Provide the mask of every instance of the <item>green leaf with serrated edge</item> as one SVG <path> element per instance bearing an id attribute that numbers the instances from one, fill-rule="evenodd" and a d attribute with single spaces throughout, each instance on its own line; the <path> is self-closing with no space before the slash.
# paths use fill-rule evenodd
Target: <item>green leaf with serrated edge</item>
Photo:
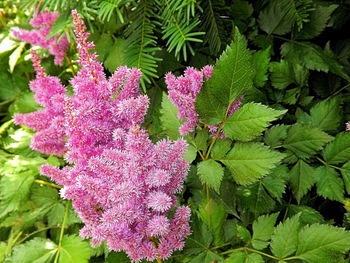
<path id="1" fill-rule="evenodd" d="M 231 193 L 235 190 L 235 185 L 231 182 L 227 180 L 223 180 L 220 187 L 220 193 L 213 192 L 211 193 L 219 204 L 222 204 L 225 208 L 226 212 L 237 217 L 239 217 L 236 210 L 236 196 Z"/>
<path id="2" fill-rule="evenodd" d="M 288 129 L 291 127 L 288 125 L 276 125 L 274 126 L 273 126 L 266 131 L 264 137 L 264 142 L 270 146 L 273 147 L 280 146 L 285 138 L 286 140 Z"/>
<path id="3" fill-rule="evenodd" d="M 223 205 L 219 204 L 213 199 L 209 199 L 209 201 L 203 200 L 202 204 L 199 209 L 198 214 L 203 221 L 208 225 L 209 230 L 211 230 L 213 234 L 214 240 L 214 244 L 217 245 L 221 244 L 224 242 L 223 237 L 223 225 L 226 219 L 227 215 L 227 214 Z"/>
<path id="4" fill-rule="evenodd" d="M 243 242 L 248 243 L 249 243 L 251 239 L 251 235 L 249 231 L 249 230 L 244 227 L 240 225 L 237 225 L 236 228 L 237 228 L 237 232 L 238 238 L 242 240 Z"/>
<path id="5" fill-rule="evenodd" d="M 89 260 L 91 253 L 91 248 L 87 241 L 83 241 L 80 237 L 72 235 L 68 236 L 69 235 L 65 235 L 62 240 L 62 241 L 58 262 L 61 263 L 87 263 Z"/>
<path id="6" fill-rule="evenodd" d="M 58 203 L 56 203 L 48 213 L 47 215 L 48 223 L 49 226 L 58 225 L 62 223 L 64 218 L 65 210 L 65 204 L 63 204 L 60 202 Z M 69 225 L 75 223 L 81 223 L 81 221 L 78 217 L 75 211 L 71 208 L 70 207 L 66 221 L 66 224 Z"/>
<path id="7" fill-rule="evenodd" d="M 264 176 L 270 172 L 283 158 L 283 154 L 272 150 L 260 143 L 235 143 L 235 144 L 231 151 L 227 155 L 226 157 L 220 159 L 220 161 L 226 165 L 231 171 L 233 177 L 238 184 L 245 185 L 252 183 L 256 181 Z"/>
<path id="8" fill-rule="evenodd" d="M 316 154 L 320 150 L 321 150 L 326 143 L 332 140 L 332 137 L 327 134 L 328 133 L 323 132 L 317 128 L 306 125 L 297 124 L 290 127 L 288 132 L 288 136 L 284 142 L 283 147 L 290 150 L 297 156 L 304 159 Z"/>
<path id="9" fill-rule="evenodd" d="M 235 140 L 248 141 L 260 135 L 262 131 L 264 131 L 271 121 L 276 119 L 287 111 L 286 109 L 282 111 L 273 109 L 261 104 L 251 102 L 244 105 L 232 115 L 228 119 L 225 123 L 223 130 L 225 135 L 230 138 Z"/>
<path id="10" fill-rule="evenodd" d="M 253 64 L 255 69 L 254 84 L 257 87 L 262 87 L 264 86 L 267 79 L 268 79 L 267 72 L 269 66 L 270 58 L 270 51 L 271 47 L 267 48 L 268 49 L 258 51 L 253 54 Z"/>
<path id="11" fill-rule="evenodd" d="M 350 161 L 346 163 L 342 166 L 342 170 L 341 171 L 345 186 L 346 191 L 349 195 L 350 193 Z"/>
<path id="12" fill-rule="evenodd" d="M 308 22 L 303 24 L 303 29 L 295 34 L 295 38 L 298 39 L 311 39 L 319 35 L 325 28 L 329 19 L 330 19 L 330 16 L 333 12 L 338 6 L 338 5 L 333 4 L 326 6 L 322 6 L 324 5 L 317 4 L 315 8 L 310 14 L 310 21 Z"/>
<path id="13" fill-rule="evenodd" d="M 207 160 L 200 162 L 197 166 L 197 171 L 200 179 L 203 184 L 206 184 L 217 192 L 219 192 L 221 182 L 224 175 L 224 170 L 222 166 L 217 162 L 213 160 Z"/>
<path id="14" fill-rule="evenodd" d="M 195 105 L 196 110 L 199 115 L 199 118 L 204 122 L 211 125 L 215 125 L 218 124 L 223 121 L 225 117 L 226 105 L 222 104 L 213 94 L 213 92 L 206 83 L 201 89 L 199 93 L 196 98 Z"/>
<path id="15" fill-rule="evenodd" d="M 49 206 L 57 202 L 58 198 L 59 198 L 57 190 L 51 187 L 38 185 L 33 185 L 31 189 L 31 200 L 36 204 L 39 206 Z"/>
<path id="16" fill-rule="evenodd" d="M 232 253 L 230 257 L 224 262 L 227 263 L 264 263 L 263 257 L 261 255 L 254 253 L 250 253 L 250 254 L 242 252 L 234 252 L 236 253 Z"/>
<path id="17" fill-rule="evenodd" d="M 255 249 L 261 250 L 267 247 L 268 246 L 268 242 L 271 238 L 271 236 L 274 230 L 274 226 L 276 223 L 277 218 L 279 214 L 280 213 L 273 213 L 275 214 L 261 216 L 254 221 L 252 227 L 253 231 L 252 244 Z"/>
<path id="18" fill-rule="evenodd" d="M 304 260 L 307 262 L 316 263 L 316 262 L 320 263 L 333 262 L 334 257 L 338 254 L 345 254 L 349 250 L 350 238 L 350 233 L 341 228 L 336 227 L 328 225 L 314 224 L 310 226 L 306 226 L 300 231 L 298 241 L 298 246 L 295 257 L 299 259 Z"/>
<path id="19" fill-rule="evenodd" d="M 245 38 L 239 32 L 238 28 L 235 28 L 234 36 L 234 40 L 231 45 L 227 47 L 216 63 L 215 67 L 213 69 L 212 75 L 208 82 L 208 84 L 213 94 L 223 105 L 227 106 L 229 105 L 240 96 L 245 93 L 248 89 L 252 87 L 252 79 L 254 75 L 254 71 L 251 62 L 251 56 L 250 51 L 246 48 L 247 44 Z"/>
<path id="20" fill-rule="evenodd" d="M 275 202 L 267 192 L 261 182 L 261 181 L 253 184 L 245 187 L 240 186 L 237 190 L 237 195 L 240 203 L 239 207 L 243 207 L 247 209 L 253 213 L 255 217 L 262 214 L 271 212 L 275 206 Z"/>
<path id="21" fill-rule="evenodd" d="M 327 53 L 318 46 L 312 43 L 308 42 L 299 42 L 296 41 L 292 42 L 285 42 L 281 47 L 281 53 L 283 57 L 291 63 L 300 64 L 311 70 L 323 71 L 327 73 L 329 71 L 345 79 L 346 80 L 350 81 L 350 78 L 344 70 L 342 65 L 337 61 L 337 59 Z"/>
<path id="22" fill-rule="evenodd" d="M 334 165 L 345 162 L 349 160 L 350 160 L 350 133 L 348 132 L 344 132 L 336 135 L 335 139 L 325 147 L 323 155 L 325 160 L 328 164 L 332 164 Z"/>
<path id="23" fill-rule="evenodd" d="M 281 62 L 271 62 L 269 66 L 269 70 L 271 75 L 270 77 L 273 88 L 274 87 L 278 89 L 283 89 L 290 85 L 294 83 L 294 78 L 293 73 L 289 64 L 289 63 L 284 60 L 279 61 Z"/>
<path id="24" fill-rule="evenodd" d="M 331 200 L 335 200 L 341 202 L 344 200 L 344 187 L 343 182 L 334 168 L 322 166 L 323 167 L 318 167 L 315 171 L 315 177 L 317 189 L 317 193 L 325 198 L 327 198 Z"/>
<path id="25" fill-rule="evenodd" d="M 314 175 L 314 169 L 302 160 L 299 160 L 293 167 L 291 170 L 289 177 L 289 181 L 294 195 L 299 205 L 302 197 L 306 194 L 308 190 L 310 190 L 312 186 L 315 182 Z"/>
<path id="26" fill-rule="evenodd" d="M 126 252 L 115 252 L 113 251 L 109 253 L 106 259 L 106 263 L 130 263 L 130 259 L 128 257 L 125 253 Z"/>
<path id="27" fill-rule="evenodd" d="M 219 255 L 215 253 L 210 250 L 203 252 L 197 256 L 192 259 L 189 263 L 202 263 L 223 262 L 223 258 Z"/>
<path id="28" fill-rule="evenodd" d="M 311 108 L 310 112 L 312 125 L 324 131 L 332 131 L 337 130 L 342 120 L 342 116 L 341 111 L 340 102 L 338 98 L 332 98 L 334 99 L 326 100 L 322 101 Z"/>
<path id="29" fill-rule="evenodd" d="M 57 245 L 51 241 L 52 240 L 36 237 L 35 238 L 20 245 L 15 247 L 11 257 L 6 260 L 6 262 L 11 263 L 34 263 L 32 262 L 39 263 L 48 263 L 52 262 L 56 253 L 57 249 Z"/>
<path id="30" fill-rule="evenodd" d="M 304 225 L 318 223 L 324 223 L 324 220 L 321 214 L 316 210 L 310 207 L 302 205 L 290 205 L 287 213 L 288 217 L 291 217 L 295 215 L 300 213 L 300 217 L 299 220 L 301 225 Z"/>
<path id="31" fill-rule="evenodd" d="M 174 140 L 180 137 L 179 130 L 180 126 L 183 122 L 178 119 L 177 114 L 178 110 L 171 102 L 166 94 L 167 93 L 163 93 L 161 107 L 160 111 L 161 115 L 160 119 L 161 123 L 161 125 L 165 133 L 170 139 Z"/>
<path id="32" fill-rule="evenodd" d="M 184 155 L 185 160 L 189 163 L 192 163 L 195 159 L 197 155 L 197 153 L 196 148 L 192 145 L 188 145 L 186 153 Z"/>
<path id="33" fill-rule="evenodd" d="M 260 12 L 258 21 L 261 29 L 270 35 L 273 33 L 278 35 L 282 35 L 290 32 L 294 23 L 296 18 L 295 13 L 295 7 L 291 1 L 287 0 L 281 0 L 277 1 L 273 1 L 269 2 L 268 6 Z"/>
<path id="34" fill-rule="evenodd" d="M 113 72 L 120 66 L 124 65 L 125 63 L 125 49 L 127 49 L 127 42 L 125 39 L 117 38 L 113 46 L 107 56 L 104 62 L 104 66 L 112 73 Z"/>
<path id="35" fill-rule="evenodd" d="M 200 150 L 205 151 L 207 148 L 207 141 L 209 137 L 208 129 L 204 128 L 203 129 L 198 131 L 196 136 L 195 139 L 196 147 Z"/>
<path id="36" fill-rule="evenodd" d="M 229 150 L 231 147 L 232 141 L 228 139 L 217 139 L 212 149 L 211 153 L 211 157 L 215 159 L 223 158 Z"/>
<path id="37" fill-rule="evenodd" d="M 1 217 L 12 211 L 16 210 L 26 201 L 27 201 L 31 186 L 34 181 L 34 177 L 33 172 L 29 170 L 30 171 L 21 172 L 14 174 L 6 175 L 1 178 L 0 187 L 1 192 L 0 217 Z"/>
<path id="38" fill-rule="evenodd" d="M 285 221 L 280 223 L 275 229 L 272 236 L 270 245 L 272 253 L 276 256 L 280 258 L 284 258 L 292 254 L 296 251 L 298 242 L 299 220 L 300 215 L 299 214 L 291 218 L 286 219 Z"/>
<path id="39" fill-rule="evenodd" d="M 235 219 L 228 219 L 224 224 L 224 239 L 225 243 L 226 243 L 233 240 L 235 237 L 236 239 L 237 230 L 236 226 L 238 225 L 238 221 Z"/>
<path id="40" fill-rule="evenodd" d="M 276 198 L 279 202 L 280 203 L 282 203 L 282 196 L 285 191 L 286 185 L 286 183 L 284 179 L 280 178 L 270 175 L 269 175 L 262 179 L 262 183 L 265 188 L 272 197 Z"/>
<path id="41" fill-rule="evenodd" d="M 200 220 L 196 214 L 195 214 L 191 216 L 191 226 L 192 234 L 187 238 L 185 247 L 184 252 L 187 255 L 198 255 L 199 253 L 208 249 L 213 240 L 213 236 L 211 232 L 208 228 L 207 224 Z"/>

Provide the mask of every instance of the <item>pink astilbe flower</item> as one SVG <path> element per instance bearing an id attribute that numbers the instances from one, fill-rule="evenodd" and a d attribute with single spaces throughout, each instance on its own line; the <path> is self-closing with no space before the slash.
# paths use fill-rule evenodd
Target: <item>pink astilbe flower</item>
<path id="1" fill-rule="evenodd" d="M 45 109 L 30 113 L 22 114 L 16 114 L 14 117 L 15 124 L 20 125 L 24 125 L 37 132 L 33 137 L 30 145 L 32 149 L 49 155 L 53 154 L 61 156 L 65 153 L 65 144 L 64 139 L 66 134 L 65 131 L 64 104 L 66 89 L 60 82 L 60 81 L 57 77 L 47 76 L 44 69 L 42 67 L 40 58 L 34 50 L 31 50 L 33 65 L 36 71 L 36 79 L 31 81 L 29 85 L 31 90 L 35 93 L 34 97 L 39 104 L 45 108 Z"/>
<path id="2" fill-rule="evenodd" d="M 346 131 L 350 131 L 350 121 L 346 123 Z"/>
<path id="3" fill-rule="evenodd" d="M 141 128 L 149 103 L 148 97 L 140 95 L 139 87 L 141 74 L 140 70 L 121 67 L 107 80 L 104 74 L 102 64 L 96 60 L 97 54 L 88 52 L 93 48 L 93 43 L 87 41 L 88 33 L 78 13 L 74 9 L 72 12 L 80 57 L 79 62 L 82 68 L 71 82 L 74 94 L 64 100 L 64 125 L 67 137 L 65 158 L 71 165 L 61 169 L 47 165 L 41 166 L 41 173 L 49 177 L 64 188 L 59 192 L 63 198 L 72 200 L 72 205 L 85 225 L 79 235 L 84 238 L 91 238 L 91 245 L 98 245 L 105 241 L 110 250 L 125 251 L 134 263 L 144 259 L 151 261 L 157 258 L 168 259 L 174 250 L 183 249 L 185 239 L 190 233 L 190 208 L 182 206 L 177 207 L 177 201 L 175 194 L 180 192 L 189 167 L 183 156 L 187 148 L 187 143 L 181 139 L 174 142 L 166 139 L 154 144 L 150 140 L 146 130 Z M 173 218 L 167 216 L 172 209 L 176 210 Z"/>
<path id="4" fill-rule="evenodd" d="M 178 109 L 178 118 L 185 121 L 179 128 L 179 133 L 183 136 L 194 131 L 199 122 L 198 115 L 195 108 L 195 103 L 197 95 L 202 87 L 204 82 L 210 78 L 213 70 L 212 66 L 207 65 L 199 71 L 191 67 L 189 67 L 185 70 L 184 75 L 176 78 L 172 73 L 168 73 L 165 80 L 168 88 L 168 96 L 170 100 Z M 235 111 L 239 109 L 243 96 L 241 96 L 231 104 L 228 113 L 228 117 L 232 115 Z M 208 125 L 209 132 L 214 138 L 219 128 L 219 125 Z M 221 130 L 218 138 L 223 138 L 225 137 Z"/>
<path id="5" fill-rule="evenodd" d="M 32 45 L 39 45 L 44 49 L 48 49 L 50 54 L 51 54 L 55 57 L 54 64 L 62 66 L 64 58 L 64 54 L 67 49 L 69 45 L 66 35 L 64 35 L 58 42 L 59 34 L 51 38 L 48 38 L 49 33 L 54 23 L 59 16 L 59 12 L 52 12 L 44 11 L 38 14 L 35 12 L 33 17 L 30 21 L 31 27 L 37 28 L 30 31 L 18 28 L 14 28 L 11 30 L 12 36 L 22 41 L 30 43 Z"/>

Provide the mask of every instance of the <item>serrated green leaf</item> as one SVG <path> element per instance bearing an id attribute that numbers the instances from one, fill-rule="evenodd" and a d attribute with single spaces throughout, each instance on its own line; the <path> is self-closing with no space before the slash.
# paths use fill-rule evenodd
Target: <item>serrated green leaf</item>
<path id="1" fill-rule="evenodd" d="M 236 226 L 237 230 L 238 238 L 242 240 L 243 242 L 248 243 L 249 243 L 251 239 L 251 235 L 248 229 L 240 225 L 238 225 Z"/>
<path id="2" fill-rule="evenodd" d="M 198 131 L 196 137 L 195 136 L 195 141 L 196 147 L 200 150 L 204 151 L 206 150 L 208 145 L 207 146 L 207 141 L 209 137 L 208 129 L 204 128 L 203 129 Z"/>
<path id="3" fill-rule="evenodd" d="M 218 139 L 215 143 L 212 149 L 211 153 L 211 157 L 215 159 L 219 159 L 224 157 L 231 147 L 231 145 L 232 141 L 227 139 Z"/>
<path id="4" fill-rule="evenodd" d="M 334 257 L 338 254 L 343 254 L 349 250 L 350 238 L 350 233 L 341 228 L 336 227 L 328 225 L 313 224 L 313 225 L 304 227 L 299 234 L 298 243 L 298 247 L 296 253 L 296 258 L 312 263 L 324 263 L 333 262 Z"/>
<path id="5" fill-rule="evenodd" d="M 275 214 L 261 216 L 254 221 L 253 224 L 252 229 L 253 227 L 253 233 L 252 244 L 255 249 L 261 250 L 267 247 L 268 246 L 268 242 L 267 241 L 271 239 L 271 236 L 274 230 L 274 226 L 276 223 L 277 218 L 279 214 L 280 213 L 273 213 Z"/>
<path id="6" fill-rule="evenodd" d="M 325 147 L 323 155 L 325 159 L 325 161 L 329 164 L 334 164 L 334 165 L 345 162 L 349 160 L 350 160 L 350 133 L 348 132 L 338 133 L 335 139 L 335 140 L 330 143 Z"/>
<path id="7" fill-rule="evenodd" d="M 264 142 L 270 146 L 273 147 L 281 145 L 283 140 L 286 139 L 288 130 L 291 127 L 288 125 L 276 125 L 274 126 L 273 126 L 266 131 L 264 137 Z"/>
<path id="8" fill-rule="evenodd" d="M 188 238 L 186 242 L 186 244 L 184 252 L 186 255 L 192 255 L 196 254 L 197 255 L 203 251 L 207 250 L 212 242 L 213 240 L 213 236 L 211 232 L 208 228 L 207 224 L 203 223 L 203 221 L 200 221 L 196 214 L 191 217 L 191 225 L 192 233 Z"/>
<path id="9" fill-rule="evenodd" d="M 276 227 L 272 236 L 270 245 L 272 253 L 279 258 L 283 258 L 288 256 L 292 254 L 296 251 L 298 242 L 299 219 L 299 214 L 282 222 Z"/>
<path id="10" fill-rule="evenodd" d="M 295 15 L 295 7 L 292 1 L 286 0 L 275 0 L 269 2 L 268 6 L 260 12 L 259 17 L 259 24 L 261 29 L 270 35 L 273 33 L 278 35 L 282 35 L 290 32 L 294 23 L 296 18 Z"/>
<path id="11" fill-rule="evenodd" d="M 250 253 L 250 254 L 242 252 L 236 252 L 238 253 L 234 253 L 224 262 L 227 263 L 264 263 L 264 261 L 261 255 L 254 253 Z"/>
<path id="12" fill-rule="evenodd" d="M 127 48 L 127 42 L 125 39 L 117 38 L 113 46 L 108 54 L 104 62 L 104 66 L 112 73 L 120 66 L 124 65 L 125 63 L 125 57 L 124 53 Z"/>
<path id="13" fill-rule="evenodd" d="M 12 256 L 5 261 L 11 263 L 48 263 L 52 262 L 57 250 L 57 245 L 50 240 L 37 237 L 25 243 L 15 247 Z"/>
<path id="14" fill-rule="evenodd" d="M 276 177 L 276 176 L 269 175 L 262 179 L 262 183 L 265 188 L 271 196 L 275 198 L 281 203 L 282 201 L 282 196 L 285 191 L 286 185 L 286 183 L 284 179 Z"/>
<path id="15" fill-rule="evenodd" d="M 302 197 L 306 194 L 308 190 L 310 190 L 312 186 L 315 182 L 314 175 L 314 169 L 302 160 L 299 160 L 294 166 L 291 171 L 290 173 L 289 180 L 293 193 L 299 205 Z"/>
<path id="16" fill-rule="evenodd" d="M 219 192 L 221 182 L 224 175 L 224 170 L 222 166 L 217 162 L 213 160 L 207 160 L 200 162 L 197 166 L 197 171 L 200 179 L 203 184 L 206 184 L 217 192 Z"/>
<path id="17" fill-rule="evenodd" d="M 268 49 L 257 51 L 257 52 L 253 54 L 253 64 L 255 69 L 254 84 L 257 87 L 262 87 L 264 86 L 267 79 L 268 79 L 267 72 L 269 66 L 270 58 L 270 51 L 271 47 L 267 48 Z"/>
<path id="18" fill-rule="evenodd" d="M 199 118 L 204 122 L 208 124 L 215 125 L 223 121 L 225 117 L 225 115 L 226 105 L 222 104 L 213 94 L 213 92 L 209 87 L 208 85 L 204 85 L 201 89 L 199 93 L 196 98 L 195 104 L 196 110 L 199 114 Z"/>
<path id="19" fill-rule="evenodd" d="M 343 182 L 339 177 L 339 175 L 336 170 L 330 167 L 329 167 L 321 166 L 323 167 L 318 167 L 315 171 L 315 177 L 317 189 L 317 193 L 322 196 L 331 200 L 336 200 L 340 202 L 344 201 L 344 187 Z"/>
<path id="20" fill-rule="evenodd" d="M 315 8 L 310 14 L 310 21 L 308 22 L 303 24 L 303 29 L 299 32 L 296 33 L 295 38 L 298 39 L 311 39 L 317 36 L 323 31 L 326 26 L 328 21 L 330 18 L 330 16 L 338 6 L 338 5 L 333 4 L 326 6 L 318 4 L 317 4 Z"/>
<path id="21" fill-rule="evenodd" d="M 189 263 L 208 263 L 217 262 L 219 263 L 223 262 L 223 258 L 219 255 L 209 250 L 205 252 L 203 252 L 197 256 L 192 259 Z"/>
<path id="22" fill-rule="evenodd" d="M 215 191 L 213 194 L 218 203 L 221 204 L 225 207 L 226 212 L 237 217 L 239 217 L 236 210 L 236 197 L 231 193 L 235 190 L 235 185 L 231 182 L 227 180 L 223 180 L 220 187 L 220 192 L 218 195 Z"/>
<path id="23" fill-rule="evenodd" d="M 231 170 L 233 177 L 238 184 L 246 185 L 254 182 L 266 175 L 273 168 L 282 160 L 283 156 L 281 153 L 272 150 L 262 144 L 258 143 L 235 143 L 235 144 L 231 151 L 227 155 L 227 156 L 219 160 L 223 163 Z"/>
<path id="24" fill-rule="evenodd" d="M 345 186 L 346 191 L 349 195 L 350 193 L 350 161 L 346 163 L 342 166 L 342 170 L 341 171 Z"/>
<path id="25" fill-rule="evenodd" d="M 316 210 L 310 207 L 303 205 L 290 205 L 288 211 L 288 216 L 292 217 L 293 216 L 300 213 L 300 220 L 299 220 L 301 225 L 308 225 L 316 223 L 322 223 L 325 221 L 324 220 L 321 214 Z"/>
<path id="26" fill-rule="evenodd" d="M 208 82 L 208 84 L 214 96 L 224 105 L 231 105 L 234 100 L 245 93 L 248 89 L 252 87 L 252 79 L 254 75 L 254 71 L 251 62 L 251 55 L 248 49 L 246 48 L 247 44 L 245 38 L 240 34 L 239 30 L 235 27 L 234 40 L 230 46 L 229 45 L 220 57 L 215 66 L 211 77 Z"/>
<path id="27" fill-rule="evenodd" d="M 195 159 L 197 155 L 197 153 L 196 148 L 192 145 L 188 145 L 188 147 L 186 153 L 184 155 L 185 160 L 189 163 L 192 163 Z"/>
<path id="28" fill-rule="evenodd" d="M 72 235 L 65 235 L 62 240 L 58 262 L 61 263 L 87 263 L 90 257 L 91 253 L 91 248 L 89 244 L 85 241 L 83 241 L 80 237 Z"/>
<path id="29" fill-rule="evenodd" d="M 167 93 L 163 93 L 161 107 L 160 111 L 161 115 L 160 119 L 161 123 L 161 125 L 166 134 L 169 138 L 173 140 L 178 138 L 179 136 L 180 138 L 179 129 L 180 125 L 181 126 L 182 122 L 178 119 L 177 114 L 178 110 L 171 102 L 166 94 Z"/>
<path id="30" fill-rule="evenodd" d="M 312 125 L 324 131 L 332 131 L 337 130 L 342 120 L 341 108 L 339 104 L 339 99 L 335 98 L 331 99 L 322 101 L 311 108 L 310 113 L 311 117 Z"/>
<path id="31" fill-rule="evenodd" d="M 327 73 L 329 71 L 345 79 L 346 80 L 350 81 L 350 78 L 344 70 L 342 65 L 332 56 L 324 51 L 318 46 L 312 43 L 308 42 L 299 42 L 295 41 L 293 42 L 285 42 L 281 47 L 281 53 L 283 57 L 291 63 L 300 64 L 311 70 L 323 71 Z"/>
<path id="32" fill-rule="evenodd" d="M 115 252 L 113 251 L 109 253 L 107 258 L 106 259 L 106 263 L 130 263 L 130 259 L 128 257 L 125 253 L 126 252 Z"/>
<path id="33" fill-rule="evenodd" d="M 290 150 L 297 156 L 304 159 L 308 158 L 313 155 L 317 153 L 317 151 L 321 150 L 326 143 L 332 140 L 332 137 L 327 134 L 323 132 L 317 128 L 306 125 L 297 124 L 292 126 L 291 127 L 288 132 L 288 136 L 284 142 L 283 145 L 285 148 Z"/>
<path id="34" fill-rule="evenodd" d="M 290 85 L 290 84 L 294 83 L 294 78 L 293 73 L 290 66 L 285 60 L 281 60 L 280 62 L 271 62 L 269 66 L 269 68 L 271 75 L 270 79 L 271 79 L 272 86 L 278 89 L 283 89 Z"/>
<path id="35" fill-rule="evenodd" d="M 225 135 L 232 139 L 236 140 L 247 141 L 251 140 L 261 134 L 271 122 L 286 112 L 286 110 L 281 111 L 273 109 L 261 104 L 251 102 L 243 105 L 242 107 L 229 117 L 225 124 L 223 128 Z"/>
<path id="36" fill-rule="evenodd" d="M 275 208 L 275 202 L 267 192 L 263 185 L 261 181 L 255 183 L 245 187 L 238 187 L 237 194 L 241 203 L 240 206 L 245 208 L 252 212 L 255 217 L 262 214 L 270 212 Z"/>
<path id="37" fill-rule="evenodd" d="M 33 186 L 31 190 L 31 200 L 36 204 L 39 206 L 49 206 L 57 202 L 59 196 L 57 190 L 51 187 L 46 186 L 34 185 Z"/>

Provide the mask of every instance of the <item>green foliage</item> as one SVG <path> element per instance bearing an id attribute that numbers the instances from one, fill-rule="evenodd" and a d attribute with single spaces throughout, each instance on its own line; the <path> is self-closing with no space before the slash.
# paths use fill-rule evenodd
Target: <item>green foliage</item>
<path id="1" fill-rule="evenodd" d="M 182 124 L 180 120 L 178 119 L 177 114 L 178 109 L 173 105 L 165 93 L 164 92 L 162 97 L 161 112 L 161 116 L 160 121 L 161 119 L 162 126 L 165 132 L 170 139 L 177 139 L 180 135 L 178 130 L 181 124 Z"/>
<path id="2" fill-rule="evenodd" d="M 315 171 L 315 177 L 317 188 L 317 190 L 318 194 L 322 196 L 331 200 L 336 200 L 342 202 L 344 199 L 344 187 L 343 182 L 334 168 L 328 167 L 318 167 Z"/>
<path id="3" fill-rule="evenodd" d="M 302 160 L 299 160 L 293 167 L 291 170 L 289 179 L 291 187 L 293 191 L 293 193 L 298 203 L 300 203 L 301 198 L 303 197 L 312 186 L 315 182 L 314 175 L 314 169 Z"/>

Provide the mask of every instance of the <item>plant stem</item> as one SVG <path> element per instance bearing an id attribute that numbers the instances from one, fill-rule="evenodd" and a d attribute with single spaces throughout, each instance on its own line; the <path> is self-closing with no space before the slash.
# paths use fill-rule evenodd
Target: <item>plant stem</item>
<path id="1" fill-rule="evenodd" d="M 68 54 L 64 53 L 64 57 L 65 57 L 68 63 L 68 65 L 72 72 L 73 77 L 77 76 L 76 75 L 76 73 L 75 73 L 73 65 L 70 59 L 67 55 Z"/>
<path id="2" fill-rule="evenodd" d="M 342 168 L 332 165 L 329 164 L 320 158 L 318 157 L 316 157 L 317 160 L 321 162 L 324 166 L 329 167 L 333 167 L 331 168 L 337 169 L 341 171 L 344 170 Z"/>
<path id="3" fill-rule="evenodd" d="M 32 236 L 43 231 L 56 228 L 61 228 L 58 226 L 49 226 L 51 227 L 47 227 L 39 229 L 29 234 L 26 234 L 24 238 L 17 242 L 17 244 L 21 244 L 22 243 L 27 239 Z"/>
<path id="4" fill-rule="evenodd" d="M 70 203 L 70 201 L 68 201 L 66 205 L 65 213 L 63 221 L 61 228 L 59 242 L 57 249 L 56 255 L 54 261 L 54 263 L 56 263 L 58 262 L 58 258 L 60 253 L 62 241 L 64 233 L 64 230 L 68 214 Z"/>
<path id="5" fill-rule="evenodd" d="M 58 189 L 61 189 L 62 187 L 53 183 L 48 182 L 43 180 L 37 179 L 35 180 L 34 181 L 34 182 L 39 184 L 44 185 L 50 186 Z"/>
<path id="6" fill-rule="evenodd" d="M 240 251 L 248 251 L 256 253 L 262 255 L 266 257 L 280 261 L 283 260 L 279 258 L 274 256 L 252 248 L 246 247 L 240 247 L 242 248 L 238 248 L 226 251 L 221 253 L 222 255 L 227 254 L 229 254 Z M 285 258 L 284 260 L 286 260 Z"/>

